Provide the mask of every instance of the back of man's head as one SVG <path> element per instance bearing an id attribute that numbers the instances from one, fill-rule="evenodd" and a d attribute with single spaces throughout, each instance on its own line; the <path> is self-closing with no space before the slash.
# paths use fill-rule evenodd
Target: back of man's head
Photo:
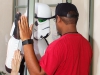
<path id="1" fill-rule="evenodd" d="M 55 13 L 55 17 L 58 15 L 66 25 L 69 24 L 76 24 L 78 19 L 79 15 L 78 11 L 75 5 L 70 3 L 61 3 L 57 5 Z"/>

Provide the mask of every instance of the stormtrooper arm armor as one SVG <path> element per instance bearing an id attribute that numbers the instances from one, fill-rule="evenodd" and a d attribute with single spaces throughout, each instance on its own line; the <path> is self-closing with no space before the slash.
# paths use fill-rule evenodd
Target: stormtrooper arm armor
<path id="1" fill-rule="evenodd" d="M 15 24 L 14 21 L 10 32 L 10 36 L 13 36 L 13 33 L 15 28 Z"/>

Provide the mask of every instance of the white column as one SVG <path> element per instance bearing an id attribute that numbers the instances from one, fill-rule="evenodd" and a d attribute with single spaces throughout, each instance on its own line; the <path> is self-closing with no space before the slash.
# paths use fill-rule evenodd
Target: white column
<path id="1" fill-rule="evenodd" d="M 6 72 L 5 69 L 5 62 L 7 50 L 7 46 L 10 35 L 10 33 L 9 33 L 11 28 L 12 22 L 12 13 L 13 1 L 11 0 L 0 0 L 0 71 L 2 71 Z"/>
<path id="2" fill-rule="evenodd" d="M 94 49 L 93 52 L 94 50 L 93 59 L 93 75 L 100 75 L 100 9 L 99 11 L 100 7 L 100 0 L 94 0 L 94 27 L 93 34 L 93 38 L 94 42 L 93 40 L 94 44 Z"/>

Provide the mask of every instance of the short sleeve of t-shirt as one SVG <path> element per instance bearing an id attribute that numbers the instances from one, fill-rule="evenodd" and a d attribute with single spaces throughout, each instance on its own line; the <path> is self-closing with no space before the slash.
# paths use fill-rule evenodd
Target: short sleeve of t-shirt
<path id="1" fill-rule="evenodd" d="M 44 56 L 42 57 L 40 61 L 40 65 L 44 71 L 45 71 L 47 75 L 54 75 L 56 71 L 59 66 L 60 63 L 59 58 L 61 61 L 61 55 L 60 50 L 63 50 L 60 48 L 60 44 L 57 42 L 55 43 L 51 43 L 53 44 L 49 45 Z"/>

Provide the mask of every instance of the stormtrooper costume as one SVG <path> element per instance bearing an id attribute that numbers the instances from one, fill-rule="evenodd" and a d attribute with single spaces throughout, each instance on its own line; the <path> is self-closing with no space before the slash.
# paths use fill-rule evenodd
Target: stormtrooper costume
<path id="1" fill-rule="evenodd" d="M 46 39 L 49 35 L 50 33 L 50 20 L 52 17 L 51 10 L 49 6 L 45 4 L 41 3 L 35 3 L 35 22 L 33 31 L 34 33 L 33 32 L 34 46 L 33 44 L 35 52 L 35 53 L 38 59 L 39 60 L 44 53 L 48 45 L 48 43 Z M 6 70 L 6 71 L 10 73 L 11 71 L 11 63 L 15 50 L 20 50 L 23 55 L 24 53 L 23 52 L 22 45 L 22 41 L 20 39 L 16 39 L 13 34 L 14 32 L 15 27 L 15 23 L 13 23 L 10 34 L 11 38 L 9 40 L 7 50 L 7 55 L 5 64 Z M 23 15 L 27 16 L 27 10 L 26 13 Z M 33 14 L 32 12 L 31 14 Z"/>
<path id="2" fill-rule="evenodd" d="M 44 52 L 45 52 L 46 48 L 48 45 L 48 41 L 45 39 L 49 36 L 50 32 L 50 20 L 52 15 L 50 7 L 48 5 L 40 3 L 36 3 L 35 6 L 35 19 L 34 30 L 34 34 L 33 32 L 34 36 L 34 44 L 35 42 L 34 47 L 36 53 L 34 53 L 38 55 L 39 52 L 39 54 L 41 56 L 43 56 Z M 41 59 L 38 57 L 37 55 L 38 59 Z M 38 52 L 36 51 L 40 51 Z"/>

